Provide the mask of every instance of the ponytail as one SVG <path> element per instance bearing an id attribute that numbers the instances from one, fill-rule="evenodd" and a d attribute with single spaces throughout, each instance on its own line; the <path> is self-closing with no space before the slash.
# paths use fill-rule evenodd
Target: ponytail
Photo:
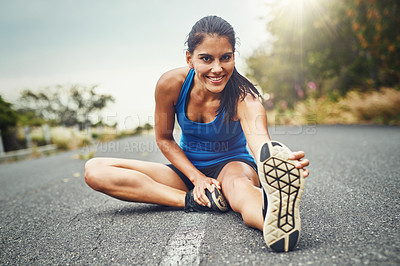
<path id="1" fill-rule="evenodd" d="M 252 83 L 246 78 L 239 73 L 235 67 L 232 75 L 225 88 L 221 93 L 220 105 L 217 112 L 219 113 L 224 110 L 225 110 L 224 122 L 228 122 L 233 120 L 236 115 L 237 109 L 237 105 L 239 101 L 243 101 L 247 94 L 251 94 L 255 98 L 262 98 L 261 94 L 258 91 Z"/>

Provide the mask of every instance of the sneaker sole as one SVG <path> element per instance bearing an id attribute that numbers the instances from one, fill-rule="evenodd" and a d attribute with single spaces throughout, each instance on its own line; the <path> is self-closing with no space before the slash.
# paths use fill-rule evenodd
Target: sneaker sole
<path id="1" fill-rule="evenodd" d="M 215 192 L 211 193 L 207 190 L 206 189 L 206 194 L 209 199 L 210 199 L 212 207 L 212 209 L 222 212 L 226 212 L 229 211 L 229 205 L 226 200 L 221 191 L 219 191 L 213 184 L 214 190 L 214 191 Z"/>
<path id="2" fill-rule="evenodd" d="M 297 169 L 292 161 L 288 159 L 292 152 L 284 145 L 276 141 L 267 142 L 260 148 L 260 160 L 258 163 L 258 172 L 260 180 L 264 193 L 263 197 L 267 197 L 267 212 L 264 217 L 263 236 L 268 247 L 278 252 L 284 252 L 292 250 L 295 248 L 300 238 L 301 228 L 301 222 L 299 210 L 300 200 L 304 190 L 305 181 L 303 175 L 302 170 Z"/>

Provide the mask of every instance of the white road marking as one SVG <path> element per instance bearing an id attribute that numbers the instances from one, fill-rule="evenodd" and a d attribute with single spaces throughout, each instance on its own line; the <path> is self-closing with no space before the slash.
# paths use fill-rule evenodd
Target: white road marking
<path id="1" fill-rule="evenodd" d="M 187 213 L 182 219 L 179 224 L 176 232 L 170 239 L 165 249 L 167 254 L 166 255 L 161 262 L 160 265 L 164 266 L 169 265 L 200 265 L 199 250 L 201 244 L 205 234 L 205 226 L 208 215 L 205 213 Z"/>

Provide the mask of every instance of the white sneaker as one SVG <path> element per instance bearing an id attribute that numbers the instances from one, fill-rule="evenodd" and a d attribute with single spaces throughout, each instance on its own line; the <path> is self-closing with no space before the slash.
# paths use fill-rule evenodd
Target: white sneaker
<path id="1" fill-rule="evenodd" d="M 304 189 L 305 181 L 303 175 L 303 171 L 296 168 L 293 160 L 287 160 L 292 153 L 285 145 L 276 141 L 263 143 L 259 151 L 260 158 L 258 162 L 258 174 L 263 190 L 263 206 L 264 224 L 263 231 L 264 239 L 268 247 L 279 252 L 294 250 L 300 238 L 301 228 L 301 223 L 299 211 L 300 201 Z"/>

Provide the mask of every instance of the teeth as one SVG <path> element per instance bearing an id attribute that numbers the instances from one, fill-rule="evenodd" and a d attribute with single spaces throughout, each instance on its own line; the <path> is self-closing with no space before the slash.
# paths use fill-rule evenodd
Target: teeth
<path id="1" fill-rule="evenodd" d="M 209 77 L 210 79 L 214 81 L 218 81 L 222 79 L 224 77 Z"/>

